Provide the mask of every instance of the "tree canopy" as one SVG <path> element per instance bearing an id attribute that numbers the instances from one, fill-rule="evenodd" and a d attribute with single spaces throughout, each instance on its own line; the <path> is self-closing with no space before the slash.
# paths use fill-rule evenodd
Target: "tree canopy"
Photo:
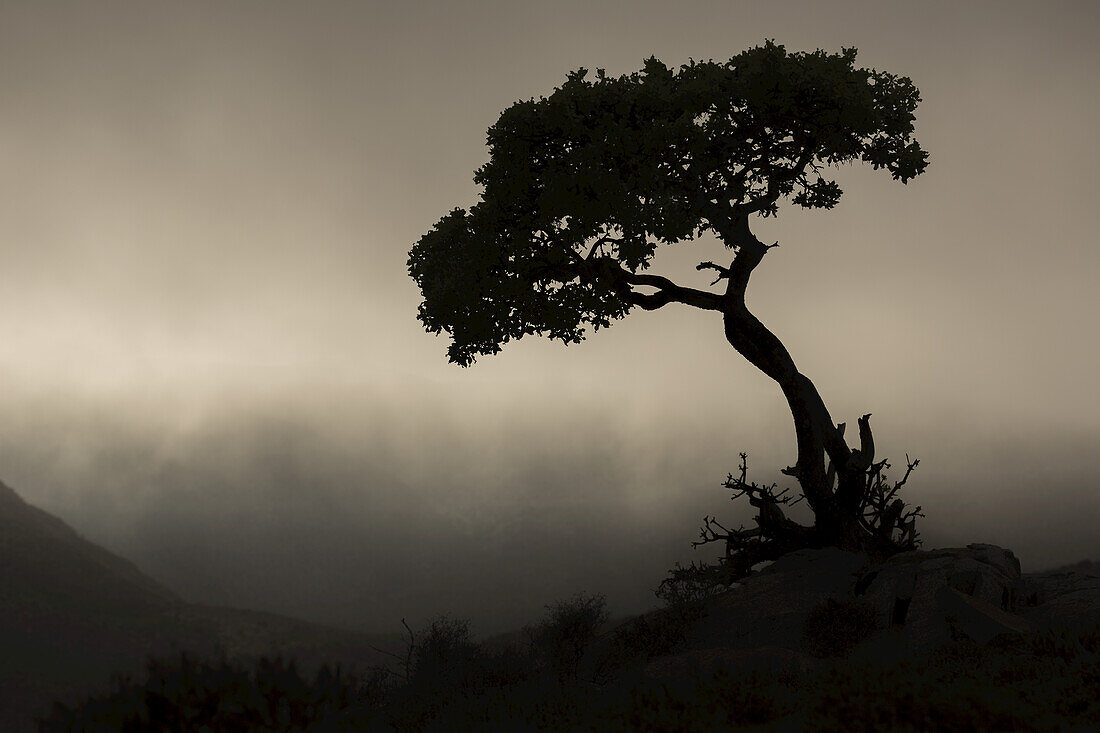
<path id="1" fill-rule="evenodd" d="M 579 68 L 548 96 L 517 102 L 488 130 L 489 159 L 473 179 L 483 187 L 480 203 L 448 213 L 411 248 L 407 267 L 424 295 L 417 315 L 428 331 L 450 333 L 449 360 L 465 366 L 514 339 L 533 333 L 568 343 L 582 340 L 588 327 L 604 328 L 636 306 L 651 309 L 673 302 L 722 311 L 717 293 L 683 287 L 647 271 L 658 244 L 675 244 L 711 231 L 733 250 L 739 247 L 748 215 L 774 216 L 782 199 L 806 208 L 833 208 L 843 193 L 828 168 L 861 160 L 905 183 L 925 169 L 928 155 L 912 136 L 919 93 L 909 78 L 855 66 L 857 50 L 793 52 L 770 41 L 723 61 L 692 62 L 674 70 L 652 57 L 639 72 L 616 77 Z M 725 267 L 702 263 L 726 274 Z"/>

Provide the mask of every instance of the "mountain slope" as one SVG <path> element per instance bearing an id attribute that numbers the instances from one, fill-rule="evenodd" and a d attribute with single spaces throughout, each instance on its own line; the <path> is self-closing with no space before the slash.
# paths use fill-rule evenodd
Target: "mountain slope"
<path id="1" fill-rule="evenodd" d="M 374 646 L 393 647 L 392 639 L 332 629 L 272 614 L 243 610 L 192 605 L 144 574 L 136 566 L 85 539 L 58 518 L 25 503 L 12 489 L 0 482 L 0 731 L 28 728 L 33 714 L 58 699 L 67 700 L 105 689 L 114 673 L 138 674 L 148 656 L 186 649 L 204 655 L 224 655 L 237 659 L 276 654 L 295 657 L 307 668 L 328 660 L 348 665 L 366 665 L 382 661 Z"/>
<path id="2" fill-rule="evenodd" d="M 183 603 L 176 595 L 143 574 L 131 563 L 84 539 L 60 519 L 26 503 L 9 487 L 0 482 L 0 613 L 34 610 L 39 613 L 65 613 L 76 609 L 71 605 L 79 602 L 83 614 L 112 612 L 120 610 L 163 610 Z"/>

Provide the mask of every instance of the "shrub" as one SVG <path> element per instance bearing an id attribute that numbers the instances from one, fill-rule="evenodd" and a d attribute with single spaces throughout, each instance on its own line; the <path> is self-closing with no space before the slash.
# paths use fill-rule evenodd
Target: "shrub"
<path id="1" fill-rule="evenodd" d="M 90 697 L 71 709 L 60 705 L 38 725 L 40 730 L 598 730 L 675 730 L 707 732 L 763 725 L 778 730 L 843 731 L 1100 730 L 1100 627 L 1065 628 L 1022 636 L 1003 636 L 983 645 L 966 638 L 949 643 L 927 659 L 847 657 L 788 672 L 718 670 L 715 674 L 664 680 L 647 679 L 641 666 L 594 665 L 607 676 L 579 677 L 582 660 L 608 662 L 617 646 L 623 658 L 637 661 L 675 642 L 674 615 L 668 609 L 636 619 L 601 637 L 598 632 L 607 617 L 603 596 L 580 596 L 549 606 L 548 618 L 529 631 L 538 648 L 480 647 L 471 640 L 468 623 L 442 615 L 410 639 L 408 675 L 377 670 L 373 677 L 357 679 L 331 667 L 307 677 L 291 662 L 275 658 L 249 664 L 201 661 L 189 655 L 150 662 L 144 681 L 119 676 L 109 692 Z M 823 653 L 841 654 L 868 631 L 866 604 L 831 601 L 816 608 L 806 626 L 806 642 Z M 542 654 L 540 669 L 531 653 Z"/>
<path id="2" fill-rule="evenodd" d="M 434 618 L 413 646 L 410 684 L 414 686 L 433 686 L 441 683 L 450 684 L 471 673 L 479 654 L 478 646 L 472 640 L 469 629 L 469 622 L 444 615 Z"/>
<path id="3" fill-rule="evenodd" d="M 726 590 L 730 584 L 730 575 L 728 570 L 721 566 L 693 562 L 686 567 L 678 563 L 669 572 L 669 577 L 662 580 L 655 591 L 655 595 L 670 607 L 691 606 L 705 603 Z"/>
<path id="4" fill-rule="evenodd" d="M 93 730 L 249 730 L 268 731 L 304 728 L 327 716 L 349 708 L 358 695 L 359 682 L 336 668 L 323 667 L 314 680 L 302 677 L 293 661 L 263 658 L 248 666 L 224 661 L 210 663 L 183 652 L 178 658 L 149 660 L 145 680 L 139 683 L 126 676 L 116 677 L 107 693 L 90 697 L 73 708 L 56 703 L 51 713 L 39 721 L 39 729 L 44 731 Z"/>
<path id="5" fill-rule="evenodd" d="M 634 662 L 646 662 L 656 657 L 676 652 L 683 647 L 693 623 L 702 613 L 697 607 L 676 607 L 661 609 L 629 620 L 616 627 L 612 632 L 600 661 L 600 670 L 605 673 L 610 673 Z"/>
<path id="6" fill-rule="evenodd" d="M 534 651 L 561 677 L 576 678 L 583 658 L 594 642 L 602 626 L 607 622 L 609 616 L 606 606 L 606 598 L 601 594 L 592 595 L 578 594 L 573 597 L 547 606 L 548 616 L 543 622 L 526 630 Z"/>

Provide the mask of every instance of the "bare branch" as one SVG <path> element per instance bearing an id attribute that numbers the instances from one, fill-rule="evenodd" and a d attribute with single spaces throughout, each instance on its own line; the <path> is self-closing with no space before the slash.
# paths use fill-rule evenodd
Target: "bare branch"
<path id="1" fill-rule="evenodd" d="M 715 285 L 723 279 L 728 279 L 730 276 L 730 270 L 715 263 L 710 261 L 705 261 L 696 266 L 696 270 L 713 269 L 719 273 L 716 279 L 710 284 Z"/>
<path id="2" fill-rule="evenodd" d="M 409 680 L 411 676 L 412 663 L 412 659 L 415 649 L 415 637 L 411 629 L 403 617 L 401 622 L 408 634 L 409 638 L 406 650 L 406 656 L 404 662 L 405 679 Z"/>
<path id="3" fill-rule="evenodd" d="M 585 274 L 590 277 L 604 277 L 619 293 L 627 301 L 648 310 L 654 310 L 672 302 L 676 302 L 707 310 L 722 311 L 722 298 L 718 294 L 680 286 L 664 276 L 631 272 L 609 257 L 599 257 L 591 263 L 590 267 L 585 268 Z M 657 289 L 656 293 L 649 294 L 637 292 L 632 286 L 652 287 Z"/>
<path id="4" fill-rule="evenodd" d="M 890 464 L 885 460 L 872 464 L 866 474 L 866 489 L 859 508 L 860 524 L 883 544 L 896 550 L 912 549 L 919 544 L 918 535 L 915 529 L 915 518 L 924 516 L 919 506 L 907 510 L 904 501 L 895 497 L 919 461 L 911 461 L 907 455 L 907 470 L 902 479 L 891 486 L 886 483 L 885 470 L 890 468 Z M 895 531 L 900 531 L 900 536 L 895 536 Z"/>
<path id="5" fill-rule="evenodd" d="M 907 469 L 902 479 L 895 484 L 894 490 L 897 491 L 905 484 L 913 470 L 919 465 L 919 459 L 910 460 L 908 454 L 906 454 Z"/>

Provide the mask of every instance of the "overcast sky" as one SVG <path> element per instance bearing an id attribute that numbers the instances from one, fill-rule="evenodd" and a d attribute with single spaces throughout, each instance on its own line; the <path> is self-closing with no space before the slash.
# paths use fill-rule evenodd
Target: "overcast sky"
<path id="1" fill-rule="evenodd" d="M 0 479 L 193 600 L 275 610 L 333 623 L 392 630 L 402 618 L 454 611 L 487 630 L 535 619 L 543 605 L 579 590 L 607 592 L 615 612 L 638 610 L 673 561 L 710 556 L 687 547 L 704 512 L 748 522 L 747 508 L 729 504 L 719 482 L 746 450 L 754 477 L 771 482 L 794 458 L 793 426 L 778 389 L 727 346 L 718 316 L 685 308 L 637 313 L 577 347 L 528 338 L 465 371 L 445 361 L 446 340 L 425 334 L 414 317 L 420 296 L 405 267 L 408 249 L 441 215 L 477 200 L 471 173 L 486 160 L 485 130 L 512 101 L 550 93 L 577 66 L 629 74 L 651 54 L 674 66 L 695 59 L 725 59 L 770 37 L 794 50 L 859 48 L 858 63 L 911 77 L 922 93 L 916 135 L 932 158 L 927 173 L 905 186 L 865 167 L 840 171 L 845 197 L 832 212 L 781 209 L 779 218 L 754 225 L 760 239 L 780 242 L 753 276 L 749 307 L 782 338 L 840 422 L 870 411 L 881 456 L 921 458 L 907 495 L 927 511 L 923 534 L 931 547 L 991 541 L 1015 549 L 1027 570 L 1100 555 L 1100 393 L 1094 382 L 1100 352 L 1096 185 L 1100 6 L 1090 2 L 328 2 L 3 2 L 0 17 Z M 699 288 L 709 281 L 691 265 L 725 254 L 712 239 L 662 254 L 654 267 Z"/>

